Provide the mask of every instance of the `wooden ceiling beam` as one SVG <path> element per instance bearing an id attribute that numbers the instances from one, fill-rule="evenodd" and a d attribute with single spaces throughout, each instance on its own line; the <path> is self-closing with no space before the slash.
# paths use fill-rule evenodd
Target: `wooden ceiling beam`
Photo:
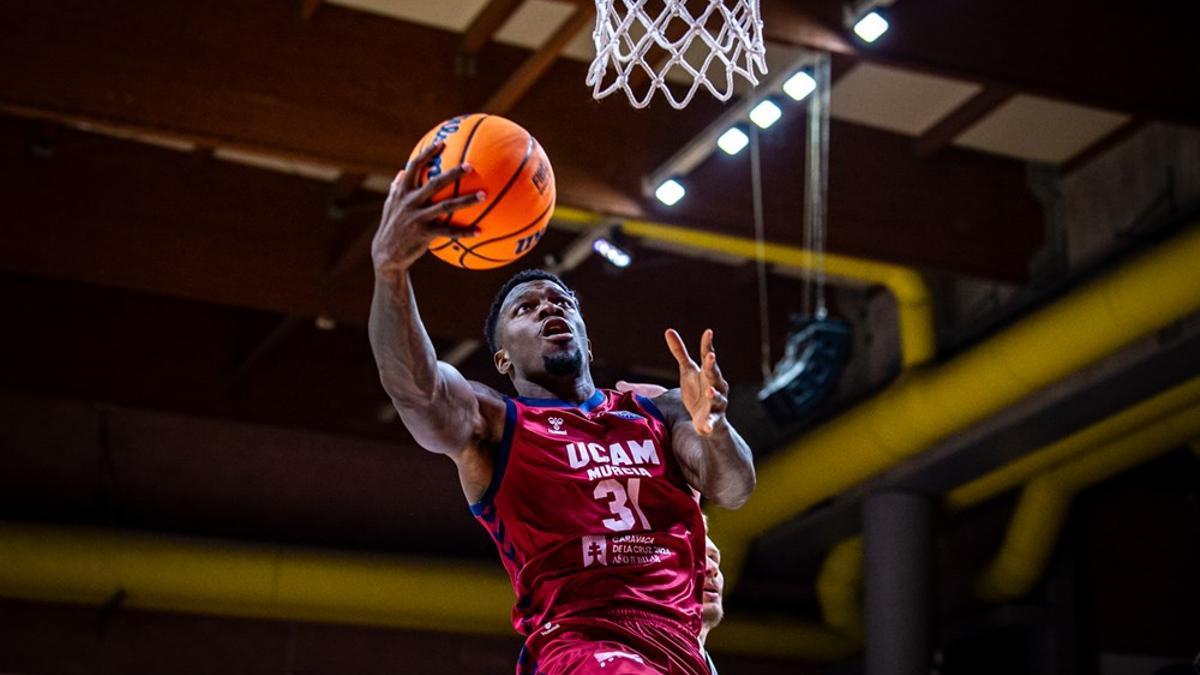
<path id="1" fill-rule="evenodd" d="M 471 23 L 463 34 L 458 47 L 458 54 L 466 56 L 473 56 L 477 54 L 492 40 L 494 36 L 523 3 L 525 0 L 490 0 L 487 4 L 474 18 Z"/>
<path id="2" fill-rule="evenodd" d="M 914 151 L 917 157 L 929 158 L 950 144 L 962 133 L 1013 97 L 1016 92 L 1009 87 L 988 86 L 941 119 L 914 141 Z"/>
<path id="3" fill-rule="evenodd" d="M 595 15 L 594 5 L 580 4 L 537 51 L 526 59 L 482 107 L 483 111 L 495 114 L 506 114 L 550 67 L 570 42 L 585 29 L 591 25 Z"/>
<path id="4" fill-rule="evenodd" d="M 769 40 L 851 55 L 858 59 L 1108 109 L 1200 126 L 1200 98 L 1177 83 L 1200 81 L 1200 60 L 1193 58 L 1190 28 L 1200 22 L 1200 3 L 1174 3 L 1169 10 L 1150 12 L 1139 6 L 1119 3 L 1100 5 L 1082 0 L 1047 3 L 1040 0 L 987 0 L 973 4 L 968 13 L 957 0 L 928 0 L 898 3 L 888 8 L 891 29 L 874 44 L 865 44 L 853 38 L 842 22 L 843 0 L 763 3 L 764 33 Z M 1096 40 L 1099 35 L 1113 36 L 1113 40 Z"/>
<path id="5" fill-rule="evenodd" d="M 436 120 L 477 107 L 487 95 L 475 83 L 456 78 L 451 59 L 429 58 L 429 54 L 453 55 L 458 39 L 452 34 L 332 5 L 322 7 L 322 19 L 296 30 L 294 4 L 261 2 L 245 13 L 221 11 L 211 2 L 181 8 L 147 0 L 133 0 L 128 13 L 139 21 L 125 21 L 83 0 L 25 4 L 0 10 L 0 111 L 123 135 L 138 133 L 337 168 L 342 172 L 392 175 L 411 146 Z M 831 166 L 845 172 L 830 188 L 847 197 L 830 195 L 830 250 L 905 264 L 915 264 L 991 278 L 1020 279 L 1029 262 L 1020 246 L 997 242 L 995 232 L 1041 228 L 1039 215 L 1031 216 L 1021 163 L 948 150 L 929 163 L 914 160 L 910 139 L 834 122 Z M 641 198 L 641 176 L 653 170 L 667 149 L 684 145 L 720 111 L 721 103 L 700 96 L 684 111 L 660 105 L 634 112 L 617 98 L 596 104 L 582 82 L 587 65 L 559 59 L 508 113 L 534 132 L 553 159 L 560 203 L 623 218 L 660 219 L 730 234 L 746 234 L 745 159 L 707 162 L 722 169 L 689 177 L 701 188 L 670 210 Z M 803 132 L 774 132 L 764 159 L 778 164 L 766 176 L 768 236 L 784 243 L 795 241 L 796 157 L 803 155 Z M 497 44 L 479 64 L 481 81 L 501 82 L 530 56 L 527 51 Z M 881 223 L 921 224 L 906 237 L 880 236 Z M 183 21 L 193 28 L 172 41 L 157 39 L 162 27 Z M 1009 252 L 979 259 L 959 241 Z M 316 271 L 324 276 L 337 235 L 326 242 Z M 998 199 L 1012 208 L 986 213 L 977 205 Z M 962 197 L 946 201 L 941 187 L 950 179 Z M 324 184 L 320 215 L 328 211 L 328 184 Z M 128 46 L 119 54 L 110 48 L 114 41 Z M 218 47 L 208 35 L 227 36 Z M 744 186 L 733 190 L 711 189 L 723 185 Z"/>
<path id="6" fill-rule="evenodd" d="M 1135 117 L 1110 132 L 1082 150 L 1062 164 L 1059 168 L 1060 175 L 1067 176 L 1075 172 L 1147 127 L 1151 121 L 1144 117 Z"/>

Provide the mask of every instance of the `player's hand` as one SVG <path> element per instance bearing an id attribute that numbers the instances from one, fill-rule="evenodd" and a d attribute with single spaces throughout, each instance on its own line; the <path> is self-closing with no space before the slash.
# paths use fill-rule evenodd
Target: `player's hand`
<path id="1" fill-rule="evenodd" d="M 668 329 L 665 334 L 666 341 L 680 368 L 680 388 L 682 401 L 691 416 L 693 427 L 702 437 L 711 434 L 717 426 L 724 423 L 728 400 L 729 385 L 720 372 L 713 347 L 713 332 L 710 328 L 702 334 L 700 346 L 701 366 L 692 361 L 681 337 L 674 329 Z"/>
<path id="2" fill-rule="evenodd" d="M 641 396 L 651 399 L 656 398 L 667 392 L 666 388 L 658 385 L 647 383 L 631 383 L 621 380 L 616 382 L 615 388 L 621 392 L 633 392 Z"/>
<path id="3" fill-rule="evenodd" d="M 394 180 L 383 208 L 380 226 L 372 242 L 372 260 L 377 276 L 388 276 L 405 271 L 427 250 L 434 237 L 445 236 L 455 238 L 476 236 L 479 228 L 465 228 L 447 224 L 445 217 L 461 209 L 476 204 L 486 197 L 481 192 L 435 201 L 431 198 L 440 190 L 471 171 L 471 167 L 465 164 L 449 169 L 421 186 L 417 186 L 417 179 L 426 167 L 444 148 L 443 141 L 437 141 L 418 154 Z"/>

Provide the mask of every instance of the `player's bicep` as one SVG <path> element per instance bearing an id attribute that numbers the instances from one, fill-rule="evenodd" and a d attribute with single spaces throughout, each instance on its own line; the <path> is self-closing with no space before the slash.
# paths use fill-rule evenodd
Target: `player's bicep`
<path id="1" fill-rule="evenodd" d="M 653 399 L 653 403 L 662 413 L 670 434 L 671 448 L 686 481 L 694 488 L 701 492 L 705 482 L 703 472 L 705 465 L 703 458 L 704 449 L 701 439 L 691 422 L 691 418 L 683 404 L 678 389 L 672 389 Z"/>
<path id="2" fill-rule="evenodd" d="M 503 399 L 498 393 L 483 385 L 469 381 L 452 365 L 438 361 L 438 374 L 435 387 L 429 399 L 418 402 L 395 402 L 402 420 L 418 444 L 427 450 L 456 458 L 466 449 L 474 444 L 490 440 L 497 420 L 503 421 Z"/>

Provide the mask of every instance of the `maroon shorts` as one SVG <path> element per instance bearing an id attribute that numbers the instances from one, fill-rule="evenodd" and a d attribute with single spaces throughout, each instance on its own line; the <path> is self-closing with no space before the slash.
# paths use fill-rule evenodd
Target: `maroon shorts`
<path id="1" fill-rule="evenodd" d="M 681 625 L 644 612 L 629 610 L 605 617 L 574 617 L 551 623 L 529 636 L 517 665 L 517 675 L 710 675 L 707 663 L 696 635 Z"/>

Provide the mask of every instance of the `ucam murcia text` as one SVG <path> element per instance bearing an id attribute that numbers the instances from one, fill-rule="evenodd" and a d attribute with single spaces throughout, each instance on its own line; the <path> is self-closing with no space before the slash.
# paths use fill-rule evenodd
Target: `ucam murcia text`
<path id="1" fill-rule="evenodd" d="M 657 466 L 661 464 L 656 445 L 652 439 L 641 441 L 627 441 L 623 443 L 612 443 L 607 446 L 597 443 L 572 442 L 564 446 L 568 463 L 573 470 L 587 468 L 587 478 L 593 480 L 614 476 L 634 476 L 651 477 L 652 475 L 644 466 Z"/>

